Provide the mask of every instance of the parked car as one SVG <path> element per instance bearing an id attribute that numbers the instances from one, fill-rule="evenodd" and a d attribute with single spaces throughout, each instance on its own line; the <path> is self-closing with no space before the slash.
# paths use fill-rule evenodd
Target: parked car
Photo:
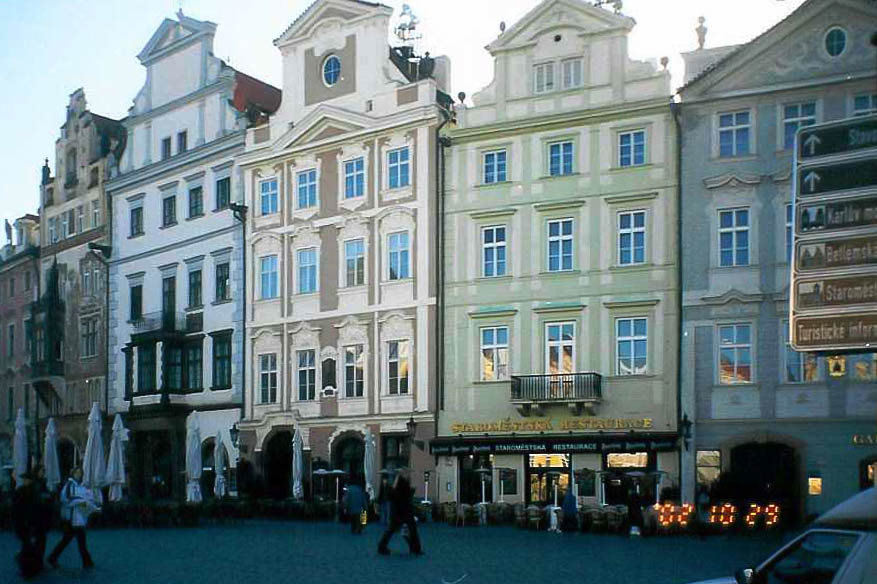
<path id="1" fill-rule="evenodd" d="M 758 566 L 739 569 L 735 576 L 700 582 L 695 584 L 877 584 L 877 486 L 864 491 L 831 509 L 816 520 L 812 527 L 779 550 Z"/>

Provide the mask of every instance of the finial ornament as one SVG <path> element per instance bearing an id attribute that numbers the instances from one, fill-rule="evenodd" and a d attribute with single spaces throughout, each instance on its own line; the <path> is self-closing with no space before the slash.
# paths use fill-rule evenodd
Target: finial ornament
<path id="1" fill-rule="evenodd" d="M 623 6 L 623 1 L 621 0 L 616 0 L 613 2 L 613 6 L 615 14 L 620 14 L 622 10 Z"/>
<path id="2" fill-rule="evenodd" d="M 506 28 L 506 24 L 505 21 L 501 21 L 499 25 L 499 27 L 501 34 L 505 32 Z"/>
<path id="3" fill-rule="evenodd" d="M 701 16 L 698 19 L 698 27 L 695 29 L 698 37 L 698 41 L 699 49 L 703 49 L 705 44 L 706 34 L 708 29 L 704 25 L 705 21 L 705 17 Z"/>
<path id="4" fill-rule="evenodd" d="M 660 62 L 664 70 L 667 70 L 668 62 L 669 64 L 669 59 L 667 56 L 663 56 L 662 58 L 661 56 Z"/>

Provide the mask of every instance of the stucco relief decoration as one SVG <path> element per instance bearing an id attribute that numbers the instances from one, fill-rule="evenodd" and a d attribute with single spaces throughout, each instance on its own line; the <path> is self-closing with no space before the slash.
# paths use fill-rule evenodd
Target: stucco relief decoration
<path id="1" fill-rule="evenodd" d="M 293 350 L 309 348 L 319 348 L 320 344 L 319 339 L 319 328 L 315 328 L 309 323 L 305 322 L 291 332 Z"/>
<path id="2" fill-rule="evenodd" d="M 357 215 L 353 216 L 348 216 L 338 228 L 340 241 L 358 238 L 364 238 L 368 243 L 369 233 L 368 219 Z"/>
<path id="3" fill-rule="evenodd" d="M 299 249 L 311 247 L 319 248 L 321 244 L 319 230 L 314 226 L 309 224 L 300 226 L 293 231 L 291 240 L 293 249 Z"/>
<path id="4" fill-rule="evenodd" d="M 263 353 L 271 350 L 278 351 L 282 348 L 282 343 L 281 334 L 275 331 L 268 329 L 261 329 L 251 337 L 254 350 L 255 353 Z"/>
<path id="5" fill-rule="evenodd" d="M 342 28 L 345 22 L 339 18 L 330 18 L 319 23 L 312 29 L 311 34 L 316 37 L 313 47 L 315 56 L 319 58 L 332 51 L 340 51 L 344 49 L 346 44 L 346 40 Z"/>
<path id="6" fill-rule="evenodd" d="M 398 207 L 390 210 L 380 219 L 379 230 L 382 238 L 391 233 L 408 230 L 411 234 L 412 241 L 414 236 L 415 223 L 415 211 L 405 207 Z"/>
<path id="7" fill-rule="evenodd" d="M 348 316 L 341 324 L 337 325 L 339 335 L 338 338 L 339 347 L 355 345 L 362 345 L 364 351 L 368 351 L 368 337 L 366 325 L 352 316 Z"/>
<path id="8" fill-rule="evenodd" d="M 387 316 L 381 323 L 381 337 L 383 341 L 387 341 L 395 339 L 412 339 L 414 335 L 413 322 L 413 317 L 408 317 L 401 313 L 395 312 Z"/>
<path id="9" fill-rule="evenodd" d="M 721 189 L 723 193 L 730 190 L 741 191 L 749 195 L 753 187 L 761 182 L 762 177 L 756 174 L 731 172 L 721 175 L 704 179 L 704 184 L 709 190 Z"/>

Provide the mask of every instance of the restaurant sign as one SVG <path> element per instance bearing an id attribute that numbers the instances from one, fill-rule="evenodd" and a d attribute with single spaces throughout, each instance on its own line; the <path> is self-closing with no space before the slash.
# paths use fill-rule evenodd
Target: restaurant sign
<path id="1" fill-rule="evenodd" d="M 877 433 L 873 434 L 852 434 L 852 445 L 877 446 Z"/>
<path id="2" fill-rule="evenodd" d="M 638 433 L 632 436 L 629 432 L 621 435 L 617 434 L 582 436 L 539 436 L 521 437 L 508 435 L 483 437 L 440 437 L 433 440 L 430 445 L 430 450 L 433 455 L 506 454 L 590 453 L 660 451 L 671 451 L 676 449 L 678 441 L 676 434 L 666 433 Z"/>
<path id="3" fill-rule="evenodd" d="M 653 420 L 649 418 L 638 418 L 634 419 L 620 418 L 602 418 L 586 417 L 582 418 L 561 419 L 556 421 L 551 418 L 536 418 L 524 420 L 505 420 L 489 422 L 456 422 L 451 424 L 450 430 L 451 434 L 518 433 L 533 433 L 554 431 L 597 430 L 618 430 L 653 429 Z"/>

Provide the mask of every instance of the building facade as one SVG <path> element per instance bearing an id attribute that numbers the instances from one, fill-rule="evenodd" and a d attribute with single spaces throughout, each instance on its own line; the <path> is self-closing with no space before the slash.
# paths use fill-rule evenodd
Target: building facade
<path id="1" fill-rule="evenodd" d="M 387 37 L 392 10 L 386 6 L 353 0 L 317 0 L 275 42 L 283 58 L 283 104 L 266 125 L 249 130 L 246 154 L 240 157 L 249 209 L 247 233 L 247 389 L 245 420 L 241 425 L 242 451 L 271 495 L 281 497 L 290 493 L 291 437 L 300 431 L 305 457 L 304 488 L 310 493 L 312 470 L 333 468 L 362 477 L 365 440 L 370 434 L 376 443 L 377 467 L 370 483 L 376 486 L 378 469 L 412 468 L 417 474 L 432 467 L 425 442 L 434 436 L 436 389 L 436 133 L 450 99 L 441 92 L 449 71 L 446 59 L 417 58 L 409 47 L 390 48 Z"/>
<path id="2" fill-rule="evenodd" d="M 691 500 L 696 482 L 712 489 L 716 497 L 783 504 L 789 518 L 819 514 L 874 481 L 876 450 L 873 421 L 877 415 L 877 355 L 818 355 L 793 352 L 788 343 L 790 263 L 792 259 L 793 201 L 792 169 L 795 131 L 801 126 L 870 113 L 877 108 L 875 49 L 869 42 L 877 12 L 874 3 L 861 0 L 809 0 L 787 18 L 744 46 L 696 50 L 685 54 L 687 84 L 680 90 L 682 141 L 682 210 L 684 301 L 681 363 L 683 411 L 695 422 L 694 447 L 683 457 L 684 497 Z"/>
<path id="3" fill-rule="evenodd" d="M 36 452 L 39 435 L 37 420 L 46 410 L 40 407 L 31 383 L 31 357 L 32 323 L 31 306 L 39 296 L 39 217 L 35 215 L 25 215 L 15 221 L 13 226 L 6 222 L 7 243 L 0 251 L 0 328 L 0 424 L 0 492 L 7 493 L 11 488 L 14 423 L 18 410 L 23 409 L 28 427 L 29 452 Z"/>
<path id="4" fill-rule="evenodd" d="M 234 468 L 238 453 L 229 432 L 239 419 L 242 399 L 243 286 L 242 225 L 231 208 L 241 200 L 241 183 L 234 157 L 242 152 L 247 122 L 278 106 L 280 91 L 231 68 L 211 53 L 216 25 L 177 13 L 177 20 L 165 19 L 137 57 L 146 69 L 146 80 L 125 120 L 126 149 L 107 189 L 111 204 L 113 227 L 110 266 L 110 316 L 109 411 L 122 413 L 131 433 L 129 451 L 131 496 L 137 498 L 182 497 L 187 414 L 198 410 L 205 462 L 212 467 L 214 438 L 221 433 L 230 467 Z M 210 473 L 205 473 L 204 483 L 211 481 Z"/>
<path id="5" fill-rule="evenodd" d="M 676 403 L 678 306 L 676 133 L 670 106 L 669 72 L 651 63 L 628 59 L 627 42 L 634 20 L 578 0 L 545 0 L 488 46 L 496 64 L 493 82 L 473 96 L 474 107 L 458 107 L 456 125 L 447 130 L 447 190 L 444 198 L 443 357 L 438 436 L 432 445 L 441 500 L 474 503 L 484 499 L 511 502 L 551 502 L 572 487 L 582 503 L 625 502 L 632 475 L 648 477 L 639 484 L 651 497 L 678 484 L 677 407 Z"/>

